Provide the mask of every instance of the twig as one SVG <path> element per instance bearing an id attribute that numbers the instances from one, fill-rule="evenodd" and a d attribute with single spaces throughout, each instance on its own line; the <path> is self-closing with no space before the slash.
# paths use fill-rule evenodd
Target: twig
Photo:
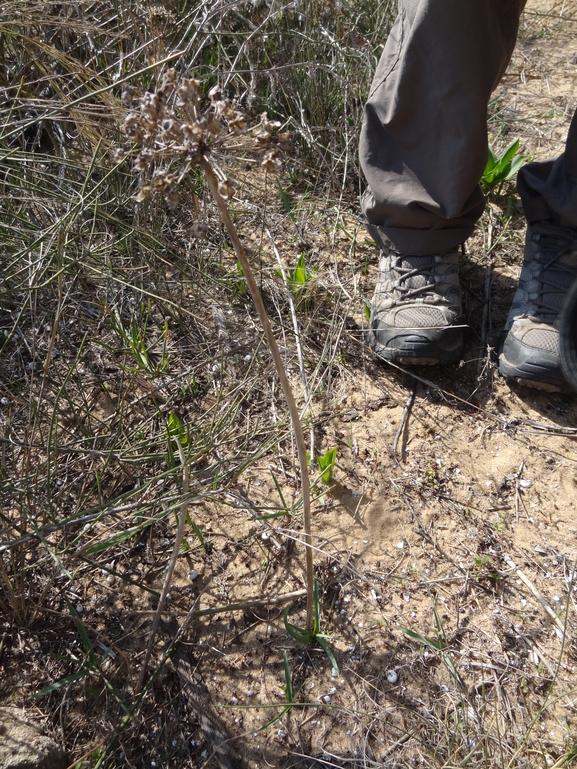
<path id="1" fill-rule="evenodd" d="M 408 422 L 409 417 L 414 401 L 416 389 L 416 386 L 413 382 L 409 396 L 405 405 L 397 433 L 396 433 L 393 445 L 393 455 L 398 462 L 397 454 L 398 442 Z M 405 449 L 403 445 L 402 448 L 401 461 L 405 462 Z"/>
<path id="2" fill-rule="evenodd" d="M 563 639 L 565 634 L 565 628 L 557 616 L 544 597 L 527 577 L 522 570 L 518 568 L 509 556 L 503 555 L 504 559 L 507 564 L 518 576 L 533 594 L 537 599 L 545 612 L 552 620 L 555 625 L 555 630 L 559 638 Z"/>
<path id="3" fill-rule="evenodd" d="M 487 347 L 488 325 L 490 318 L 489 309 L 490 311 L 492 272 L 492 262 L 489 255 L 485 271 L 485 278 L 484 285 L 485 291 L 483 311 L 481 326 L 481 336 L 480 353 L 477 365 L 477 378 L 480 378 L 485 364 L 485 360 L 488 353 Z M 491 227 L 490 233 L 493 232 Z"/>
<path id="4" fill-rule="evenodd" d="M 219 192 L 217 179 L 208 159 L 203 155 L 200 162 L 209 187 L 243 270 L 246 281 L 265 333 L 281 385 L 286 399 L 297 447 L 301 478 L 303 505 L 303 516 L 306 569 L 307 597 L 306 629 L 312 631 L 314 624 L 313 612 L 314 604 L 314 570 L 312 546 L 312 528 L 310 498 L 310 481 L 308 471 L 306 448 L 300 417 L 292 391 L 258 286 L 225 201 Z"/>
<path id="5" fill-rule="evenodd" d="M 186 514 L 188 507 L 189 481 L 190 479 L 189 464 L 186 459 L 180 440 L 177 439 L 177 445 L 183 470 L 183 490 L 184 500 L 180 506 L 178 527 L 174 546 L 162 589 L 149 637 L 148 643 L 137 687 L 137 693 L 141 691 L 144 681 L 148 664 L 150 660 L 155 637 L 158 627 L 178 557 L 183 537 L 186 520 Z"/>
<path id="6" fill-rule="evenodd" d="M 219 614 L 229 611 L 240 610 L 259 607 L 264 607 L 288 602 L 300 597 L 304 597 L 308 592 L 304 589 L 269 598 L 248 600 L 222 606 L 196 610 L 193 612 L 193 616 L 196 617 Z"/>
<path id="7" fill-rule="evenodd" d="M 305 401 L 308 405 L 309 410 L 311 409 L 308 384 L 306 375 L 298 322 L 292 294 L 286 273 L 285 267 L 269 229 L 265 226 L 264 228 L 268 236 L 280 269 L 284 284 L 286 289 L 286 293 L 289 304 L 295 339 L 301 379 Z M 314 462 L 314 425 L 311 417 L 310 438 L 310 462 Z"/>

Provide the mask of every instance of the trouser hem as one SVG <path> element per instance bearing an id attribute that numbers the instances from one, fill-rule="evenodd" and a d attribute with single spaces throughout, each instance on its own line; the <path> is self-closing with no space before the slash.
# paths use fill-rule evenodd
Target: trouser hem
<path id="1" fill-rule="evenodd" d="M 475 227 L 432 230 L 405 229 L 388 227 L 369 223 L 363 214 L 360 218 L 366 228 L 368 233 L 381 249 L 388 249 L 392 247 L 401 254 L 417 256 L 421 255 L 440 254 L 456 251 L 472 234 Z"/>

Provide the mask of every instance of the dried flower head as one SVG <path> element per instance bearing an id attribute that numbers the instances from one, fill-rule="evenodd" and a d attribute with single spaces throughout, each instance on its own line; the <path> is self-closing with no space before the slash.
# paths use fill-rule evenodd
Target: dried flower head
<path id="1" fill-rule="evenodd" d="M 177 90 L 176 106 L 196 106 L 199 100 L 201 92 L 201 84 L 199 80 L 187 78 L 184 78 Z"/>
<path id="2" fill-rule="evenodd" d="M 281 169 L 282 164 L 277 154 L 273 151 L 266 154 L 261 165 L 268 173 L 274 173 Z"/>
<path id="3" fill-rule="evenodd" d="M 250 127 L 246 116 L 238 104 L 228 98 L 220 86 L 214 86 L 209 90 L 207 104 L 201 109 L 202 86 L 200 81 L 192 78 L 180 78 L 174 69 L 168 69 L 164 73 L 156 90 L 144 93 L 136 106 L 131 108 L 124 121 L 124 134 L 141 147 L 130 153 L 134 160 L 134 168 L 141 176 L 141 188 L 135 200 L 142 202 L 154 194 L 162 194 L 171 208 L 178 204 L 178 186 L 190 169 L 205 162 L 208 157 L 218 177 L 220 194 L 227 200 L 234 195 L 234 183 L 219 166 L 219 157 L 244 157 L 254 152 L 262 158 L 261 165 L 269 173 L 277 172 L 281 164 L 279 152 L 289 144 L 288 132 L 280 133 L 281 124 L 268 118 L 264 112 L 255 126 Z M 124 99 L 125 104 L 133 104 L 134 92 L 129 91 Z"/>
<path id="4" fill-rule="evenodd" d="M 220 182 L 219 181 L 218 190 L 222 197 L 228 200 L 233 197 L 234 191 L 234 185 L 230 179 L 225 179 Z"/>

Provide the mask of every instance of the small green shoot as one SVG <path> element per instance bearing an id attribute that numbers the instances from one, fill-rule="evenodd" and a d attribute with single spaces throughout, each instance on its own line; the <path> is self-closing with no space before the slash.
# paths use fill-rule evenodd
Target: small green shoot
<path id="1" fill-rule="evenodd" d="M 519 149 L 519 140 L 517 139 L 510 145 L 499 158 L 489 146 L 488 152 L 489 154 L 487 163 L 480 182 L 483 193 L 488 196 L 499 197 L 501 196 L 504 184 L 514 178 L 526 159 L 523 155 L 518 155 Z"/>
<path id="2" fill-rule="evenodd" d="M 295 696 L 293 692 L 292 679 L 290 668 L 286 651 L 283 654 L 283 659 L 285 678 L 285 686 L 283 687 L 286 695 L 286 703 L 278 715 L 269 720 L 265 725 L 261 727 L 258 731 L 263 731 L 281 720 L 284 715 L 295 705 Z M 302 688 L 302 685 L 297 693 L 298 694 Z"/>
<path id="3" fill-rule="evenodd" d="M 296 266 L 292 269 L 287 271 L 287 280 L 290 291 L 296 301 L 300 301 L 308 285 L 312 280 L 318 271 L 318 268 L 308 269 L 304 257 L 301 253 L 298 259 Z M 282 272 L 278 270 L 276 272 L 282 279 Z M 302 303 L 306 305 L 307 302 Z"/>
<path id="4" fill-rule="evenodd" d="M 328 486 L 331 482 L 336 462 L 337 448 L 335 447 L 330 449 L 323 455 L 318 457 L 318 462 L 321 472 L 321 482 Z"/>
<path id="5" fill-rule="evenodd" d="M 293 203 L 284 189 L 280 181 L 277 176 L 276 181 L 277 187 L 282 201 L 283 207 L 285 211 L 294 221 L 293 210 Z"/>
<path id="6" fill-rule="evenodd" d="M 122 340 L 126 350 L 131 352 L 136 364 L 134 371 L 141 371 L 155 377 L 167 371 L 169 367 L 169 360 L 167 352 L 168 330 L 168 323 L 165 319 L 163 330 L 160 337 L 150 344 L 146 343 L 147 323 L 141 324 L 134 314 L 131 318 L 129 326 L 125 328 L 118 308 L 112 309 L 104 304 L 109 314 L 112 327 Z M 162 349 L 159 357 L 153 350 L 162 339 Z"/>
<path id="7" fill-rule="evenodd" d="M 111 654 L 110 650 L 106 650 L 100 658 L 94 653 L 93 646 L 88 636 L 86 629 L 80 619 L 78 611 L 69 603 L 68 608 L 74 622 L 83 647 L 84 647 L 85 657 L 77 671 L 45 687 L 33 695 L 39 697 L 44 696 L 67 686 L 72 683 L 82 679 L 92 673 L 99 671 L 103 662 Z M 78 658 L 73 661 L 79 662 Z"/>
<path id="8" fill-rule="evenodd" d="M 436 639 L 424 636 L 417 632 L 399 625 L 399 628 L 405 635 L 429 649 L 431 651 L 440 655 L 443 663 L 455 681 L 457 685 L 462 691 L 466 691 L 466 687 L 458 673 L 451 658 L 445 649 L 445 644 L 441 637 Z"/>
<path id="9" fill-rule="evenodd" d="M 167 422 L 167 430 L 170 437 L 175 440 L 179 441 L 182 447 L 186 447 L 188 443 L 188 435 L 179 417 L 173 412 L 171 412 L 168 417 Z"/>
<path id="10" fill-rule="evenodd" d="M 236 261 L 236 266 L 238 278 L 236 288 L 240 296 L 243 297 L 247 294 L 248 288 L 243 268 L 240 261 Z"/>
<path id="11" fill-rule="evenodd" d="M 283 617 L 285 628 L 291 637 L 300 643 L 307 644 L 317 643 L 323 648 L 337 675 L 339 674 L 339 668 L 335 657 L 332 651 L 326 642 L 325 638 L 330 638 L 330 635 L 320 632 L 320 609 L 318 579 L 314 580 L 314 594 L 313 598 L 314 616 L 313 629 L 310 631 L 293 624 L 288 619 L 288 614 L 291 607 L 289 606 L 284 610 Z"/>

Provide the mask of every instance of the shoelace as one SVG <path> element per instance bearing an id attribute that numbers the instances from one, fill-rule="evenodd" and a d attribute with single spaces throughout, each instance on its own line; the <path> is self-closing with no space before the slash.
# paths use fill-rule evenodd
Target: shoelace
<path id="1" fill-rule="evenodd" d="M 539 261 L 544 263 L 540 274 L 538 278 L 539 284 L 536 300 L 536 306 L 531 316 L 538 320 L 546 320 L 550 322 L 555 319 L 561 309 L 565 295 L 577 277 L 577 255 L 574 266 L 563 264 L 557 261 L 563 256 L 577 250 L 577 231 L 568 227 L 550 223 L 543 222 L 533 226 L 533 240 L 538 243 L 541 250 Z M 554 294 L 557 298 L 554 305 L 549 303 L 545 300 L 546 294 Z M 561 272 L 561 281 L 558 279 Z M 557 276 L 556 280 L 551 278 Z"/>
<path id="2" fill-rule="evenodd" d="M 435 292 L 431 291 L 431 286 L 438 285 L 433 277 L 437 265 L 434 258 L 431 263 L 431 257 L 425 256 L 423 257 L 410 257 L 413 259 L 424 259 L 428 262 L 419 267 L 405 267 L 401 264 L 408 257 L 398 257 L 395 261 L 393 269 L 399 276 L 397 287 L 402 296 L 398 301 L 402 302 L 418 294 L 428 293 L 435 297 Z M 421 286 L 409 286 L 405 284 L 414 278 L 422 275 L 424 282 Z"/>

